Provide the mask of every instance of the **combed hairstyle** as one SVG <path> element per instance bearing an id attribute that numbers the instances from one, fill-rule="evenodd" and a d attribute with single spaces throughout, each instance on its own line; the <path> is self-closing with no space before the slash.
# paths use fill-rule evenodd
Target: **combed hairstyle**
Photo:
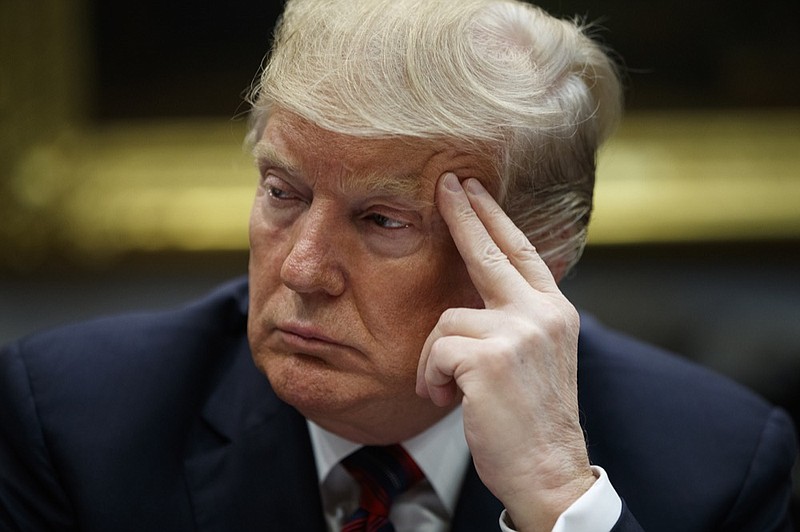
<path id="1" fill-rule="evenodd" d="M 249 100 L 252 106 L 250 143 L 260 139 L 271 108 L 281 107 L 334 132 L 361 137 L 408 137 L 443 141 L 491 158 L 497 175 L 486 177 L 502 207 L 535 245 L 551 269 L 565 272 L 577 262 L 583 250 L 592 204 L 597 148 L 608 137 L 621 115 L 621 91 L 616 68 L 603 48 L 591 39 L 582 24 L 556 19 L 537 7 L 514 0 L 289 0 L 276 30 L 272 51 Z"/>

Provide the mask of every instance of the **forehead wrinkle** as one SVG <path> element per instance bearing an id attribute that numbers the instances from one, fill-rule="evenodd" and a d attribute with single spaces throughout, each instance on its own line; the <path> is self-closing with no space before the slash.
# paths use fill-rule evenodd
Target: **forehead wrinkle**
<path id="1" fill-rule="evenodd" d="M 338 184 L 341 192 L 348 194 L 361 192 L 374 196 L 398 197 L 415 203 L 422 207 L 434 207 L 435 203 L 432 196 L 429 200 L 425 198 L 425 184 L 424 169 L 408 171 L 391 168 L 391 164 L 384 170 L 376 170 L 362 171 L 348 169 L 347 176 L 339 180 Z M 425 167 L 434 158 L 446 152 L 446 149 L 433 144 L 428 145 L 436 148 L 426 158 Z"/>
<path id="2" fill-rule="evenodd" d="M 356 194 L 365 194 L 376 197 L 380 196 L 397 197 L 424 205 L 433 205 L 433 201 L 426 201 L 422 199 L 423 186 L 422 177 L 419 173 L 398 174 L 393 175 L 390 173 L 377 171 L 369 172 L 353 172 L 341 177 L 337 182 L 338 188 L 341 193 L 349 195 Z"/>
<path id="3" fill-rule="evenodd" d="M 397 196 L 407 199 L 418 200 L 422 189 L 421 178 L 417 173 L 394 175 L 376 171 L 368 172 L 349 171 L 336 180 L 338 190 L 346 195 L 365 194 L 372 196 Z M 293 173 L 300 173 L 299 166 L 291 158 L 277 150 L 273 145 L 262 140 L 254 146 L 252 151 L 257 164 L 267 164 L 276 166 Z"/>
<path id="4" fill-rule="evenodd" d="M 334 135 L 334 143 L 345 153 L 352 151 L 364 155 L 353 160 L 327 161 L 324 171 L 333 171 L 336 178 L 328 182 L 339 192 L 351 196 L 385 197 L 396 198 L 412 203 L 421 208 L 435 206 L 433 199 L 424 198 L 427 183 L 422 169 L 411 169 L 401 163 L 400 168 L 394 167 L 388 160 L 385 169 L 376 169 L 374 164 L 384 148 L 385 139 L 370 139 L 364 144 L 365 139 L 343 135 Z M 303 159 L 298 160 L 284 148 L 284 140 L 288 137 L 293 150 L 314 152 L 319 145 L 327 145 L 331 139 L 325 137 L 329 132 L 300 117 L 289 114 L 294 119 L 288 128 L 282 121 L 268 125 L 261 140 L 254 145 L 252 151 L 258 165 L 271 164 L 286 170 L 290 173 L 311 178 L 321 170 L 320 168 L 306 168 Z M 442 148 L 433 150 L 428 159 L 443 152 Z M 373 164 L 367 163 L 365 168 L 359 168 L 360 164 L 371 159 Z"/>

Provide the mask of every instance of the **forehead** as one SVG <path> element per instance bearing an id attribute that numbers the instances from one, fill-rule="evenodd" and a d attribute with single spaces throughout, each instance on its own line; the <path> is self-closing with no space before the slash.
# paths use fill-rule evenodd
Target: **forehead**
<path id="1" fill-rule="evenodd" d="M 411 185 L 418 186 L 425 180 L 438 177 L 430 174 L 430 170 L 445 164 L 448 157 L 445 143 L 409 138 L 369 138 L 346 135 L 326 130 L 294 114 L 279 110 L 270 117 L 261 139 L 254 148 L 254 154 L 258 161 L 279 166 L 307 177 L 323 175 L 330 177 L 338 176 L 345 186 L 399 186 L 404 189 Z"/>
<path id="2" fill-rule="evenodd" d="M 292 171 L 307 179 L 315 180 L 321 176 L 336 180 L 343 188 L 376 189 L 389 192 L 395 190 L 406 195 L 412 192 L 421 192 L 427 197 L 442 173 L 453 172 L 462 179 L 476 177 L 492 190 L 498 178 L 492 156 L 478 149 L 465 149 L 452 142 L 430 139 L 418 139 L 407 137 L 358 137 L 334 132 L 321 128 L 310 121 L 277 107 L 271 114 L 261 138 L 253 150 L 260 165 L 273 164 Z"/>

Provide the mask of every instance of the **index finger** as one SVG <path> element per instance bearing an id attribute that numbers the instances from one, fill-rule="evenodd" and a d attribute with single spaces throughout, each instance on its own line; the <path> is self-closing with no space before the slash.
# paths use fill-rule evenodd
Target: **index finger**
<path id="1" fill-rule="evenodd" d="M 454 174 L 448 173 L 441 177 L 437 186 L 437 203 L 440 213 L 447 224 L 452 237 L 464 261 L 473 283 L 487 305 L 492 306 L 508 302 L 514 294 L 518 294 L 520 290 L 530 289 L 531 280 L 527 278 L 531 273 L 527 264 L 521 272 L 500 245 L 510 239 L 524 239 L 531 251 L 535 254 L 533 248 L 521 232 L 508 220 L 511 227 L 516 232 L 516 236 L 496 238 L 490 233 L 491 229 L 498 229 L 487 226 L 473 207 L 462 185 Z"/>

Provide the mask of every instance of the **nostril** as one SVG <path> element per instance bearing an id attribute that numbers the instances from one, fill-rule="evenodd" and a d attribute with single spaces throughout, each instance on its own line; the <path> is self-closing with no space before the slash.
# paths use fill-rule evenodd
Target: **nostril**
<path id="1" fill-rule="evenodd" d="M 344 289 L 344 278 L 340 266 L 332 253 L 319 247 L 301 246 L 296 244 L 284 261 L 280 270 L 281 279 L 285 286 L 298 293 L 324 292 L 330 295 L 339 295 Z"/>
<path id="2" fill-rule="evenodd" d="M 314 284 L 314 280 L 317 275 L 316 270 L 320 267 L 319 260 L 309 256 L 309 254 L 299 250 L 296 244 L 284 261 L 281 268 L 281 278 L 285 285 L 295 291 L 304 292 L 313 289 Z"/>
<path id="3" fill-rule="evenodd" d="M 341 257 L 343 227 L 339 222 L 341 214 L 328 202 L 315 200 L 293 226 L 290 237 L 291 247 L 283 262 L 281 269 L 281 279 L 288 288 L 299 293 L 324 292 L 331 295 L 338 295 L 344 290 L 344 278 Z"/>

